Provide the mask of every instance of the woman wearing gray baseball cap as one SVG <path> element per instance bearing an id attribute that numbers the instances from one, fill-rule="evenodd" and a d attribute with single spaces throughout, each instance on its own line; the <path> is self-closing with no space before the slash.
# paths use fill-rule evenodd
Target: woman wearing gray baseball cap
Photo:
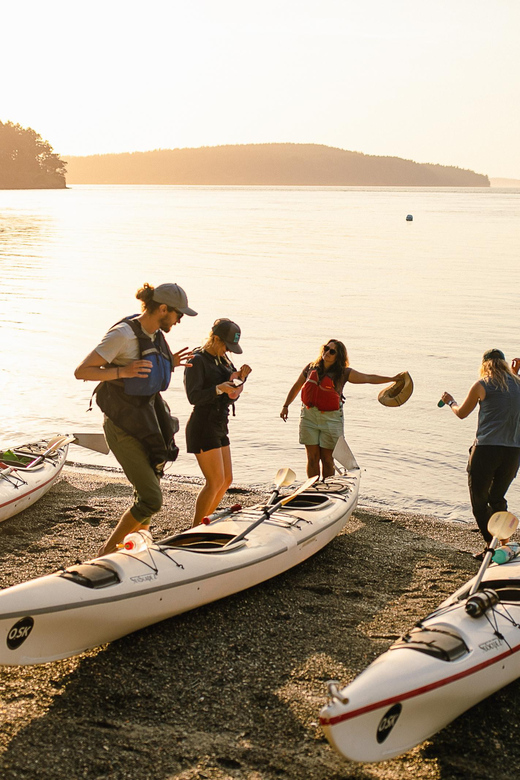
<path id="1" fill-rule="evenodd" d="M 480 369 L 480 378 L 471 387 L 464 401 L 459 405 L 449 392 L 442 393 L 442 400 L 459 419 L 464 419 L 479 405 L 478 423 L 475 441 L 471 448 L 467 468 L 469 490 L 473 514 L 486 543 L 490 542 L 492 537 L 487 528 L 488 521 L 493 513 L 507 510 L 506 492 L 517 474 L 520 462 L 520 379 L 507 363 L 503 352 L 497 348 L 484 352 Z M 481 561 L 485 551 L 473 556 Z"/>
<path id="2" fill-rule="evenodd" d="M 242 349 L 239 343 L 241 332 L 237 324 L 225 317 L 215 321 L 207 341 L 201 348 L 194 350 L 190 366 L 185 369 L 184 381 L 188 400 L 194 407 L 186 427 L 187 452 L 194 453 L 205 479 L 205 483 L 197 498 L 193 526 L 197 525 L 216 509 L 232 481 L 232 465 L 228 432 L 229 407 L 237 400 L 242 392 L 244 383 L 252 369 L 244 363 L 238 371 L 225 353 L 242 354 Z"/>

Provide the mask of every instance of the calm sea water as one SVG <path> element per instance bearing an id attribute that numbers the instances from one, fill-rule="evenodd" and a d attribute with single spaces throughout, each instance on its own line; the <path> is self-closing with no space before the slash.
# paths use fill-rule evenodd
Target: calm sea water
<path id="1" fill-rule="evenodd" d="M 55 432 L 101 431 L 100 410 L 86 411 L 94 384 L 75 381 L 72 371 L 116 320 L 139 309 L 134 293 L 144 283 L 179 282 L 200 316 L 184 319 L 168 336 L 173 350 L 203 343 L 215 318 L 229 316 L 242 326 L 243 360 L 254 368 L 230 425 L 235 482 L 267 486 L 281 466 L 289 466 L 305 479 L 305 454 L 298 442 L 298 401 L 293 402 L 286 425 L 278 416 L 288 389 L 325 340 L 337 338 L 346 342 L 352 366 L 362 371 L 389 374 L 409 369 L 415 383 L 415 393 L 404 407 L 390 410 L 377 403 L 378 386 L 346 386 L 345 434 L 363 469 L 361 504 L 464 520 L 471 519 L 464 466 L 476 427 L 476 411 L 465 422 L 435 405 L 444 389 L 461 401 L 477 375 L 483 350 L 497 345 L 510 358 L 520 355 L 517 302 L 520 285 L 519 243 L 520 190 L 333 188 L 263 188 L 75 186 L 66 191 L 0 191 L 0 407 L 3 445 Z M 181 422 L 181 454 L 171 473 L 198 477 L 196 458 L 185 453 L 184 426 L 190 412 L 182 385 L 182 371 L 177 370 L 165 397 Z M 69 457 L 76 462 L 116 466 L 115 460 L 72 446 Z M 520 512 L 520 482 L 510 489 L 510 510 Z"/>

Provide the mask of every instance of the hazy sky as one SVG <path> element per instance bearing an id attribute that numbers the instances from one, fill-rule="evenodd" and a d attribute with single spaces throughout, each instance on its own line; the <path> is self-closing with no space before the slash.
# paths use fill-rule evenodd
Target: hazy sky
<path id="1" fill-rule="evenodd" d="M 312 142 L 378 155 L 390 155 L 468 168 L 496 177 L 520 178 L 520 58 L 519 54 L 520 0 L 279 0 L 139 0 L 93 0 L 85 4 L 61 0 L 9 3 L 2 11 L 0 118 L 34 128 L 61 156 L 236 143 L 281 142 Z"/>

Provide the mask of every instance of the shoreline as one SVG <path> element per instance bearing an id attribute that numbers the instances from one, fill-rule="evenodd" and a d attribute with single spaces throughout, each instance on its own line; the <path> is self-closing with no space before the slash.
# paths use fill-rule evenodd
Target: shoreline
<path id="1" fill-rule="evenodd" d="M 110 475 L 126 479 L 121 468 L 114 466 L 107 466 L 96 464 L 83 463 L 67 460 L 65 466 L 80 474 L 91 474 L 99 476 Z M 399 509 L 400 510 L 392 510 L 396 515 L 413 518 L 418 517 L 424 518 L 430 521 L 467 528 L 476 528 L 474 521 L 454 520 L 447 518 L 440 518 L 432 514 Z M 242 485 L 233 483 L 227 492 L 231 494 L 244 492 L 258 493 L 260 501 L 262 495 L 269 495 L 271 485 L 268 481 L 263 484 L 257 482 L 250 485 Z M 200 488 L 204 483 L 203 477 L 199 476 L 165 473 L 162 479 L 163 485 L 168 483 L 175 482 L 179 484 L 192 485 Z M 358 503 L 358 508 L 376 514 L 383 513 L 387 510 L 362 501 Z"/>
<path id="2" fill-rule="evenodd" d="M 18 778 L 110 780 L 276 780 L 402 780 L 448 780 L 491 777 L 512 780 L 520 775 L 519 727 L 520 685 L 517 681 L 464 714 L 444 730 L 400 758 L 377 764 L 354 764 L 336 755 L 319 727 L 319 712 L 326 700 L 326 680 L 336 678 L 344 685 L 479 569 L 470 554 L 481 548 L 480 534 L 465 524 L 358 506 L 344 531 L 317 555 L 288 572 L 251 589 L 152 626 L 74 658 L 33 667 L 3 667 L 0 671 L 0 767 L 3 780 Z M 51 491 L 28 510 L 0 524 L 0 586 L 6 587 L 91 557 L 131 500 L 131 487 L 119 473 L 83 473 L 67 465 Z M 164 506 L 151 525 L 156 538 L 188 527 L 199 485 L 167 479 L 164 486 Z M 247 506 L 265 498 L 265 493 L 238 487 L 232 491 Z"/>

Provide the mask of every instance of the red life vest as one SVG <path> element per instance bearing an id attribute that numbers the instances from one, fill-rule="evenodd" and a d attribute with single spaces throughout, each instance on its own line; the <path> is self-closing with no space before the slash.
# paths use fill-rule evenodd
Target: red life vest
<path id="1" fill-rule="evenodd" d="M 302 403 L 307 407 L 316 407 L 320 412 L 340 410 L 341 401 L 341 397 L 337 390 L 331 377 L 326 375 L 319 382 L 317 370 L 313 368 L 310 372 L 302 388 L 301 395 Z"/>

